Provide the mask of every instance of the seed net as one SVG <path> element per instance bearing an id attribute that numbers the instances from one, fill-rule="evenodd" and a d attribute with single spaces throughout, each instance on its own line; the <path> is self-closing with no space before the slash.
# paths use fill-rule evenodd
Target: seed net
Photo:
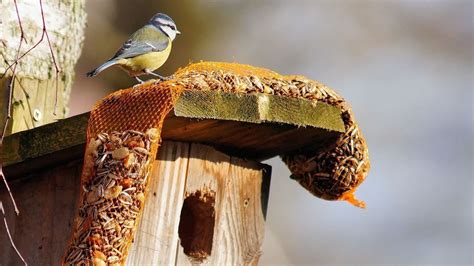
<path id="1" fill-rule="evenodd" d="M 319 82 L 311 80 L 303 76 L 283 76 L 269 70 L 246 65 L 227 63 L 204 62 L 191 65 L 176 72 L 176 82 L 184 88 L 202 90 L 213 90 L 238 93 L 259 93 L 270 94 L 295 98 L 302 98 L 315 102 L 323 102 L 337 107 L 341 110 L 341 114 L 345 130 L 335 142 L 322 148 L 306 148 L 286 154 L 282 154 L 281 157 L 292 173 L 291 177 L 315 196 L 328 200 L 345 200 L 356 206 L 364 208 L 365 203 L 356 199 L 354 193 L 356 189 L 366 177 L 370 168 L 369 154 L 365 139 L 360 130 L 350 107 L 348 103 L 332 89 Z"/>
<path id="2" fill-rule="evenodd" d="M 64 265 L 123 265 L 125 260 L 142 212 L 149 182 L 152 163 L 156 155 L 160 140 L 160 134 L 164 118 L 172 108 L 180 92 L 180 88 L 163 82 L 158 85 L 151 83 L 134 88 L 115 92 L 104 99 L 93 108 L 88 125 L 86 147 L 81 182 L 80 196 L 78 204 L 78 212 L 74 221 L 72 237 L 63 260 Z"/>

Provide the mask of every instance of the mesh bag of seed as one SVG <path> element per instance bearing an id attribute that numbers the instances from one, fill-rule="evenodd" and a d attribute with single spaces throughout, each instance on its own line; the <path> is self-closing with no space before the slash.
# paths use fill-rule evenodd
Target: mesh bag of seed
<path id="1" fill-rule="evenodd" d="M 316 81 L 310 80 L 302 76 L 283 76 L 269 70 L 246 65 L 227 63 L 203 62 L 190 65 L 175 74 L 177 84 L 186 89 L 207 90 L 216 90 L 225 92 L 244 93 L 260 93 L 307 99 L 315 104 L 321 102 L 338 107 L 341 111 L 345 132 L 339 136 L 335 142 L 320 148 L 313 148 L 309 147 L 289 154 L 281 154 L 282 158 L 292 173 L 291 177 L 315 196 L 328 200 L 345 200 L 359 207 L 365 207 L 365 203 L 354 198 L 354 192 L 367 175 L 370 168 L 368 149 L 364 138 L 356 122 L 350 107 L 345 100 L 330 88 Z"/>
<path id="2" fill-rule="evenodd" d="M 171 109 L 180 92 L 179 86 L 169 86 L 164 83 L 159 86 L 151 83 L 136 88 L 119 91 L 108 96 L 95 106 L 91 113 L 88 126 L 86 147 L 81 182 L 80 196 L 78 204 L 78 212 L 74 221 L 72 237 L 63 260 L 64 265 L 123 265 L 142 211 L 149 181 L 151 166 L 156 154 L 160 140 L 160 134 L 164 118 Z"/>

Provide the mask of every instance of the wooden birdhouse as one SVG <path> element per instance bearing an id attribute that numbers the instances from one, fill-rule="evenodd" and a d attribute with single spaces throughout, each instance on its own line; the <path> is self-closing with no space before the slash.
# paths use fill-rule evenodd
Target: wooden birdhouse
<path id="1" fill-rule="evenodd" d="M 151 112 L 150 100 L 124 107 L 121 103 L 117 110 L 107 106 L 107 119 L 116 119 L 123 114 L 130 118 L 120 133 L 91 134 L 94 120 L 88 113 L 8 136 L 5 140 L 1 155 L 6 175 L 19 206 L 21 216 L 8 215 L 7 219 L 14 242 L 27 261 L 33 264 L 77 263 L 87 261 L 102 265 L 110 264 L 147 265 L 207 264 L 212 265 L 256 265 L 262 253 L 266 210 L 270 191 L 271 167 L 260 161 L 276 156 L 282 156 L 298 182 L 315 195 L 330 200 L 343 199 L 362 206 L 353 196 L 353 191 L 365 177 L 369 166 L 366 144 L 345 102 L 330 89 L 319 83 L 298 76 L 284 77 L 270 71 L 241 65 L 218 63 L 199 63 L 178 71 L 173 79 L 164 83 L 151 82 L 104 99 L 101 104 L 118 103 L 123 94 L 132 94 L 141 100 L 151 90 L 157 90 L 163 87 L 180 87 L 179 97 L 173 98 L 172 109 L 166 116 L 160 129 L 162 142 L 158 146 L 156 158 L 151 158 L 151 169 L 143 177 L 148 183 L 142 194 L 136 193 L 141 186 L 132 187 L 129 182 L 139 183 L 140 179 L 109 178 L 98 193 L 92 186 L 99 175 L 111 175 L 100 171 L 105 166 L 127 172 L 130 153 L 136 152 L 131 163 L 137 162 L 147 146 L 146 134 L 133 131 L 141 113 Z M 120 213 L 100 212 L 108 203 L 116 202 L 133 213 L 133 203 L 143 201 L 131 222 Z M 4 244 L 0 248 L 0 264 L 14 264 L 20 262 L 10 245 Z M 97 141 L 95 157 L 91 160 L 95 168 L 87 182 L 82 180 L 87 173 L 88 149 L 92 141 Z M 76 234 L 71 242 L 70 233 L 81 229 L 85 221 L 77 222 L 78 216 L 91 218 L 88 235 Z M 7 211 L 11 210 L 6 191 L 1 190 L 0 197 Z M 131 238 L 132 244 L 124 250 L 122 242 L 119 238 Z M 0 234 L 1 243 L 8 243 L 7 234 Z M 87 207 L 103 203 L 90 214 Z M 128 150 L 123 157 L 119 151 Z M 93 231 L 96 226 L 104 231 Z"/>

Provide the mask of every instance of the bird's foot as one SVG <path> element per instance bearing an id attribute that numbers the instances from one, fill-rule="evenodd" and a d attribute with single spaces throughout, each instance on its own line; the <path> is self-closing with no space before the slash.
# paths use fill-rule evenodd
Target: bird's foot
<path id="1" fill-rule="evenodd" d="M 134 85 L 133 86 L 134 89 L 138 87 L 144 83 L 144 81 L 137 77 L 137 76 L 133 77 L 138 81 L 138 83 Z"/>
<path id="2" fill-rule="evenodd" d="M 147 74 L 157 77 L 162 81 L 166 81 L 171 79 L 174 76 L 171 76 L 165 77 L 151 71 L 146 71 Z"/>

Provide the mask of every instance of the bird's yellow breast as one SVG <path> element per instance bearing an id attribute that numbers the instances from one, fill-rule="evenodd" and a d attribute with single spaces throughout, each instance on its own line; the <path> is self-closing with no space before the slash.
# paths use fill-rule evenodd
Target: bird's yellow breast
<path id="1" fill-rule="evenodd" d="M 163 65 L 169 57 L 171 50 L 171 40 L 168 46 L 165 50 L 158 52 L 152 52 L 130 58 L 123 58 L 118 61 L 118 65 L 124 69 L 131 76 L 137 76 L 145 74 L 145 70 L 153 71 L 157 69 Z"/>

